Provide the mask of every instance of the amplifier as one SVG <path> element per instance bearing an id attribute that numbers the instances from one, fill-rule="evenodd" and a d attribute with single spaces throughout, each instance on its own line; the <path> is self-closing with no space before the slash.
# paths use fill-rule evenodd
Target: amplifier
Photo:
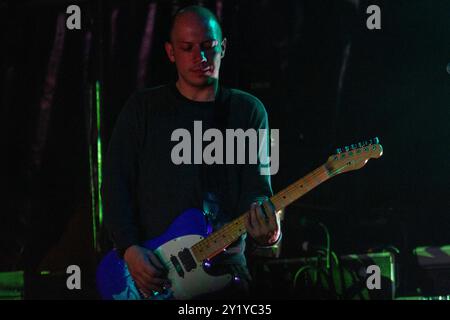
<path id="1" fill-rule="evenodd" d="M 24 271 L 16 271 L 14 272 L 0 272 L 0 300 L 23 300 L 24 294 Z"/>
<path id="2" fill-rule="evenodd" d="M 394 254 L 390 252 L 379 252 L 381 253 L 354 254 L 337 257 L 333 255 L 327 267 L 326 257 L 324 255 L 307 258 L 283 259 L 266 259 L 255 260 L 249 265 L 253 278 L 252 292 L 254 297 L 264 299 L 325 299 L 360 300 L 391 300 L 395 298 L 396 285 L 398 277 Z M 378 286 L 375 281 L 378 275 Z"/>
<path id="3" fill-rule="evenodd" d="M 442 296 L 406 296 L 398 297 L 394 300 L 422 300 L 429 301 L 433 300 L 446 301 L 450 301 L 450 295 Z"/>
<path id="4" fill-rule="evenodd" d="M 417 259 L 417 263 L 419 267 L 419 273 L 420 281 L 419 286 L 421 290 L 421 294 L 427 296 L 445 296 L 450 295 L 450 245 L 437 247 L 426 246 L 414 249 L 414 253 Z"/>

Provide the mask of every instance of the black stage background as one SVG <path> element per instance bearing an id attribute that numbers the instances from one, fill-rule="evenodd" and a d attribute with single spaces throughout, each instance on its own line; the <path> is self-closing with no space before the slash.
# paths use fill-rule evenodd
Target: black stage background
<path id="1" fill-rule="evenodd" d="M 317 226 L 308 227 L 303 218 L 322 222 L 329 227 L 333 250 L 340 254 L 374 251 L 393 246 L 399 250 L 407 267 L 413 250 L 418 246 L 438 246 L 450 243 L 450 151 L 449 144 L 450 76 L 446 70 L 450 57 L 450 2 L 445 0 L 351 1 L 318 0 L 260 1 L 201 1 L 216 13 L 221 7 L 220 15 L 229 45 L 222 69 L 222 79 L 225 84 L 251 92 L 261 99 L 267 108 L 271 127 L 280 129 L 280 170 L 272 179 L 274 191 L 278 191 L 323 163 L 339 147 L 377 136 L 384 148 L 384 157 L 369 162 L 365 168 L 330 180 L 285 210 L 283 257 L 300 257 L 303 241 L 322 242 L 323 236 Z M 174 1 L 94 1 L 0 1 L 1 69 L 2 196 L 0 211 L 0 271 L 25 270 L 31 274 L 46 270 L 62 275 L 69 264 L 79 264 L 92 277 L 99 254 L 111 247 L 100 227 L 96 231 L 98 248 L 94 248 L 93 216 L 98 212 L 96 194 L 98 181 L 90 179 L 97 172 L 96 80 L 100 87 L 102 153 L 106 149 L 115 120 L 128 96 L 138 87 L 158 85 L 174 79 L 175 73 L 165 56 L 163 42 L 170 16 L 176 6 L 194 2 Z M 79 4 L 83 21 L 81 30 L 58 29 L 58 15 L 65 17 L 68 4 Z M 373 3 L 381 7 L 382 30 L 368 30 L 366 8 Z M 418 286 L 411 268 L 404 267 L 402 289 L 406 294 Z"/>

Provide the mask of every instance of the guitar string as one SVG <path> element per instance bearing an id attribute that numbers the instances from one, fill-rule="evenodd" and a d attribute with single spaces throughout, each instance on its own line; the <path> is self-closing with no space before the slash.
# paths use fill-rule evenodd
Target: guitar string
<path id="1" fill-rule="evenodd" d="M 317 186 L 331 178 L 348 165 L 348 162 L 340 168 L 330 171 L 323 165 L 305 177 L 299 180 L 276 195 L 271 199 L 273 202 L 277 202 L 282 198 L 292 202 L 294 201 L 311 190 L 310 188 L 306 188 L 306 192 L 296 196 L 294 200 L 290 199 L 291 195 L 290 194 L 294 191 L 298 193 L 299 185 L 302 181 L 304 185 L 308 185 L 312 182 L 318 182 Z M 227 225 L 221 230 L 214 233 L 209 237 L 192 246 L 191 249 L 197 251 L 197 250 L 201 252 L 202 247 L 209 249 L 208 243 L 212 242 L 216 243 L 220 237 L 224 240 L 225 247 L 238 238 L 242 233 L 242 220 L 250 213 L 246 211 L 243 215 Z M 239 232 L 235 235 L 227 236 L 227 233 L 235 233 L 239 227 Z M 354 151 L 355 154 L 360 154 L 363 148 Z M 365 146 L 364 151 L 368 152 L 369 148 Z M 376 151 L 376 145 L 371 148 Z M 198 254 L 204 256 L 203 252 Z M 302 184 L 300 188 L 304 188 Z M 215 251 L 221 251 L 217 249 Z"/>
<path id="2" fill-rule="evenodd" d="M 298 186 L 302 181 L 304 185 L 308 185 L 312 182 L 318 182 L 317 185 L 319 185 L 327 180 L 348 165 L 347 164 L 342 167 L 333 171 L 327 170 L 323 165 L 305 177 L 299 180 L 280 192 L 276 195 L 272 197 L 272 201 L 277 202 L 280 198 L 291 200 L 289 194 L 293 192 L 298 192 L 299 186 Z M 229 244 L 241 235 L 242 227 L 242 221 L 249 213 L 247 210 L 243 215 L 224 227 L 223 229 L 214 233 L 209 237 L 199 242 L 191 247 L 191 250 L 200 250 L 201 247 L 214 240 L 216 242 L 218 237 L 220 237 L 221 233 L 226 233 L 221 237 L 226 240 L 224 242 Z M 168 272 L 176 271 L 176 267 L 171 262 L 167 261 L 163 262 Z M 236 235 L 229 237 L 226 234 L 236 232 L 239 227 L 239 231 Z M 303 195 L 299 195 L 294 201 Z M 310 191 L 307 187 L 306 192 Z"/>
<path id="3" fill-rule="evenodd" d="M 315 173 L 302 179 L 303 181 L 304 179 L 305 184 L 308 184 L 308 179 L 309 181 L 313 180 L 316 180 L 317 177 L 324 174 L 324 172 L 316 172 Z M 286 194 L 287 193 L 291 193 L 293 189 L 298 189 L 298 182 L 293 184 L 293 185 L 282 191 L 280 193 Z M 231 223 L 224 227 L 222 232 L 224 232 L 229 229 L 232 229 L 233 227 L 236 223 L 231 222 Z M 219 232 L 214 234 L 216 235 L 212 235 L 206 239 L 204 240 L 213 240 L 221 235 Z M 243 218 L 242 216 L 237 219 L 239 224 L 239 220 Z M 280 195 L 278 196 L 274 196 L 274 198 L 278 198 L 282 196 Z M 243 216 L 248 215 L 247 211 Z M 314 170 L 318 171 L 318 169 Z M 323 182 L 322 180 L 321 183 Z"/>
<path id="4" fill-rule="evenodd" d="M 285 195 L 292 192 L 294 189 L 298 189 L 298 185 L 300 181 L 304 181 L 304 184 L 310 184 L 310 182 L 315 181 L 319 178 L 320 180 L 319 185 L 328 179 L 321 180 L 320 177 L 323 176 L 328 178 L 329 174 L 327 170 L 322 166 L 321 166 L 305 177 L 295 183 L 279 193 L 281 193 Z M 232 222 L 223 228 L 223 230 L 218 231 L 209 237 L 194 245 L 192 248 L 196 250 L 200 247 L 204 246 L 209 242 L 216 240 L 217 242 L 217 238 L 221 236 L 222 233 L 226 233 L 229 229 L 233 230 L 233 225 L 236 224 Z M 243 218 L 242 216 L 237 219 L 239 224 L 239 220 Z M 273 197 L 278 199 L 281 195 Z M 248 213 L 247 211 L 243 216 L 247 215 Z M 234 237 L 230 240 L 233 241 Z"/>
<path id="5" fill-rule="evenodd" d="M 279 200 L 282 196 L 284 200 L 287 196 L 289 202 L 290 194 L 294 189 L 298 191 L 298 186 L 302 180 L 306 186 L 312 181 L 319 181 L 318 185 L 326 181 L 348 165 L 348 162 L 340 168 L 330 171 L 325 168 L 324 169 L 324 165 L 316 169 L 310 174 L 304 178 L 294 183 L 290 186 L 280 192 L 279 195 L 275 195 L 272 200 Z M 229 224 L 230 225 L 225 226 L 223 231 L 215 233 L 206 239 L 203 240 L 192 247 L 193 249 L 198 248 L 213 240 L 218 240 L 215 238 L 220 237 L 221 233 L 225 233 L 231 231 L 237 231 L 233 229 L 234 222 Z M 359 149 L 352 151 L 357 154 L 363 149 Z M 368 152 L 369 148 L 365 146 L 364 151 Z M 373 146 L 372 149 L 376 151 L 377 146 Z M 242 217 L 238 218 L 238 223 L 239 224 L 243 224 L 239 222 Z M 292 201 L 294 201 L 301 197 L 302 195 L 298 197 Z M 243 215 L 244 216 L 248 214 L 248 212 Z M 308 192 L 311 190 L 305 190 Z M 233 240 L 236 237 L 232 237 Z"/>
<path id="6" fill-rule="evenodd" d="M 292 193 L 294 189 L 298 191 L 298 186 L 302 180 L 306 186 L 307 185 L 314 181 L 320 180 L 317 186 L 326 181 L 349 164 L 346 164 L 340 168 L 330 171 L 325 168 L 324 165 L 316 169 L 311 173 L 305 177 L 295 182 L 290 186 L 280 192 L 279 195 L 275 195 L 272 200 L 277 200 L 282 197 L 285 199 L 285 197 L 291 198 L 288 194 Z M 212 241 L 217 241 L 217 238 L 223 233 L 227 233 L 236 232 L 235 224 L 241 225 L 243 223 L 238 221 L 249 214 L 247 212 L 237 219 L 237 223 L 232 222 L 223 228 L 223 229 L 216 232 L 214 234 L 191 247 L 194 250 L 200 250 L 200 247 L 205 247 L 209 248 L 211 247 L 206 245 Z M 225 244 L 228 242 L 228 246 L 237 237 L 232 235 L 231 240 L 227 240 L 225 236 L 221 237 L 226 239 Z M 298 199 L 298 197 L 296 197 L 294 201 Z M 308 193 L 311 190 L 307 190 Z M 239 237 L 240 235 L 236 236 Z"/>
<path id="7" fill-rule="evenodd" d="M 324 165 L 316 169 L 311 173 L 305 177 L 295 182 L 290 186 L 280 192 L 272 198 L 273 202 L 277 201 L 282 198 L 284 199 L 287 197 L 289 201 L 290 195 L 294 189 L 296 192 L 298 189 L 298 185 L 303 181 L 305 185 L 309 185 L 311 181 L 315 181 L 319 180 L 317 186 L 326 181 L 330 178 L 334 176 L 340 171 L 348 165 L 348 162 L 345 165 L 332 171 L 330 171 L 324 167 Z M 237 218 L 238 222 L 237 224 L 232 222 L 228 225 L 224 227 L 222 232 L 236 232 L 234 225 L 239 224 L 239 220 L 243 217 Z M 364 151 L 368 152 L 370 150 L 366 147 Z M 294 201 L 303 195 L 299 196 L 295 197 Z M 308 192 L 312 189 L 307 188 L 306 192 Z M 376 150 L 376 145 L 371 149 Z M 362 149 L 357 149 L 355 152 L 356 153 Z M 215 238 L 212 234 L 211 240 Z M 243 216 L 247 216 L 248 212 L 243 215 Z M 221 235 L 219 233 L 216 237 Z"/>

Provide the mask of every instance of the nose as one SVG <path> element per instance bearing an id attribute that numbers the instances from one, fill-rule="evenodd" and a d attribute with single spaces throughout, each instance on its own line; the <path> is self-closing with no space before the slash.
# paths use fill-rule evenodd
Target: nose
<path id="1" fill-rule="evenodd" d="M 206 62 L 207 60 L 206 56 L 204 52 L 205 51 L 201 51 L 201 62 Z"/>
<path id="2" fill-rule="evenodd" d="M 196 47 L 193 51 L 194 58 L 193 56 L 194 62 L 206 62 L 207 60 L 206 55 L 204 50 L 199 47 Z"/>

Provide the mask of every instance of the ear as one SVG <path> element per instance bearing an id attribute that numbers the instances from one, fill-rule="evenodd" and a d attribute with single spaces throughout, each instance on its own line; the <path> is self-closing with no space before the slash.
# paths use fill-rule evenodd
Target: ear
<path id="1" fill-rule="evenodd" d="M 171 62 L 174 63 L 175 61 L 174 50 L 173 45 L 169 42 L 165 42 L 165 50 L 168 57 Z"/>
<path id="2" fill-rule="evenodd" d="M 221 58 L 224 58 L 226 50 L 227 43 L 227 39 L 225 38 L 224 38 L 221 44 Z"/>

